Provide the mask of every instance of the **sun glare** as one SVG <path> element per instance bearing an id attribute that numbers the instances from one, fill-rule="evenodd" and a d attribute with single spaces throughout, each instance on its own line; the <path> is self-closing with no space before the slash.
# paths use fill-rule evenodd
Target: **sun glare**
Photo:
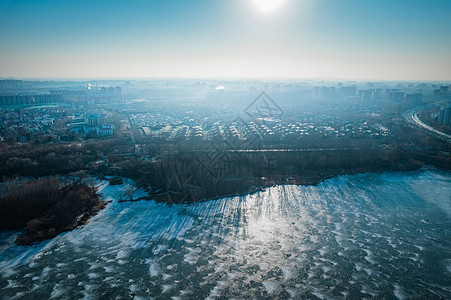
<path id="1" fill-rule="evenodd" d="M 275 10 L 283 4 L 284 0 L 252 0 L 254 4 L 257 8 L 263 12 L 267 12 L 265 13 L 271 12 Z"/>

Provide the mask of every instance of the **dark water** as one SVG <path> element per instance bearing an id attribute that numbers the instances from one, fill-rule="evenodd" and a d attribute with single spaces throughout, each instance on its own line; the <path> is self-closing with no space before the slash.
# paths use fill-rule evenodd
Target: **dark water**
<path id="1" fill-rule="evenodd" d="M 269 298 L 284 299 L 374 299 L 451 299 L 451 173 L 424 171 L 415 173 L 375 174 L 337 177 L 316 186 L 279 186 L 251 196 L 228 198 L 192 205 L 169 206 L 152 202 L 112 203 L 82 229 L 63 234 L 52 240 L 33 247 L 23 247 L 12 245 L 16 233 L 3 233 L 0 237 L 0 294 L 3 298 L 46 299 L 50 298 L 63 299 L 152 299 L 243 299 Z M 105 196 L 117 199 L 122 187 L 112 187 L 101 184 Z"/>

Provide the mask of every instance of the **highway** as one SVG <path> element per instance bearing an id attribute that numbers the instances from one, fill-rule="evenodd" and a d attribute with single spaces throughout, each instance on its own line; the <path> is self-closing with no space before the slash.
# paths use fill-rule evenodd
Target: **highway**
<path id="1" fill-rule="evenodd" d="M 427 108 L 433 107 L 431 106 L 438 103 L 433 103 L 435 104 L 431 104 L 420 106 L 413 108 L 407 110 L 402 114 L 404 118 L 408 123 L 421 127 L 432 135 L 440 138 L 448 142 L 451 142 L 451 135 L 448 134 L 438 130 L 426 124 L 419 119 L 417 113 L 422 110 L 429 109 Z"/>

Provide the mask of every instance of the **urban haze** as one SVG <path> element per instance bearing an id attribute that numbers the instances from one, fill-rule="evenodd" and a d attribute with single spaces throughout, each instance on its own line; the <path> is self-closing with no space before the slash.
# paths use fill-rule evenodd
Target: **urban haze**
<path id="1" fill-rule="evenodd" d="M 419 1 L 297 0 L 42 1 L 0 0 L 0 297 L 4 299 L 451 299 L 451 4 L 448 0 Z"/>

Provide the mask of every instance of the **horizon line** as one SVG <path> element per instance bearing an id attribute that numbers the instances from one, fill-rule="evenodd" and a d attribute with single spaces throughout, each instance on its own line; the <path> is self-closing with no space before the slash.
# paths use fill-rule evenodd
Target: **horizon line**
<path id="1" fill-rule="evenodd" d="M 0 76 L 0 80 L 12 80 L 35 81 L 72 81 L 76 82 L 89 81 L 141 81 L 164 80 L 201 80 L 210 81 L 214 80 L 223 81 L 329 81 L 336 82 L 340 81 L 347 82 L 353 81 L 360 82 L 447 82 L 451 83 L 451 78 L 447 79 L 387 79 L 375 78 L 371 79 L 365 78 L 315 77 L 242 77 L 236 76 L 201 77 L 165 76 L 152 76 L 146 77 L 142 76 L 132 77 L 65 77 L 18 77 L 12 76 L 6 77 Z"/>

